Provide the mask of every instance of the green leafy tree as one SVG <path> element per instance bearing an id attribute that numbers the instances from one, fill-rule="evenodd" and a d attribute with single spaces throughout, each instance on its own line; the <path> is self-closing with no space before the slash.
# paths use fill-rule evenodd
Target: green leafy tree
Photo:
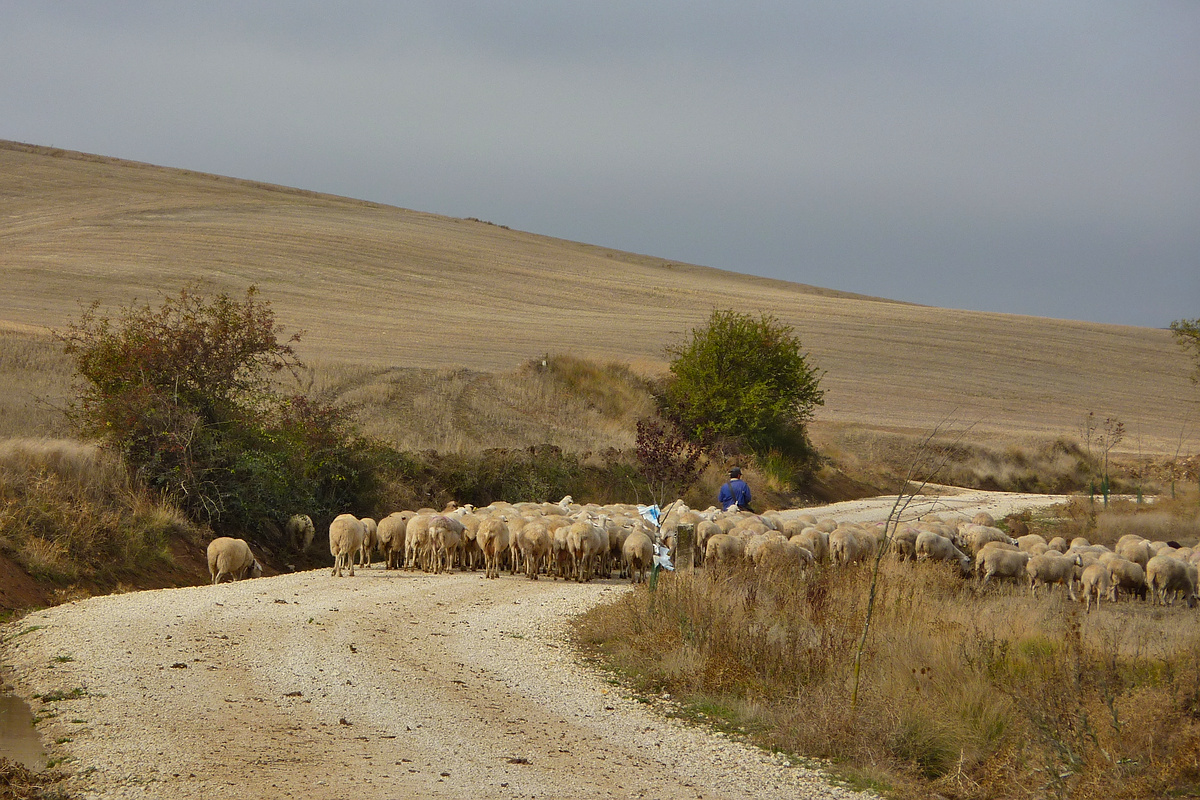
<path id="1" fill-rule="evenodd" d="M 80 429 L 118 449 L 128 466 L 150 486 L 172 497 L 194 517 L 218 528 L 253 533 L 297 511 L 319 514 L 344 507 L 369 477 L 349 419 L 339 410 L 300 396 L 289 397 L 277 391 L 275 377 L 284 370 L 295 373 L 303 367 L 293 347 L 300 333 L 281 340 L 284 333 L 269 305 L 252 285 L 240 299 L 222 293 L 210 297 L 194 284 L 169 297 L 157 309 L 140 302 L 121 309 L 115 318 L 103 315 L 95 302 L 58 336 L 81 378 L 78 398 L 71 412 Z"/>
<path id="2" fill-rule="evenodd" d="M 1192 376 L 1193 382 L 1200 382 L 1200 318 L 1194 319 L 1184 319 L 1173 321 L 1170 326 L 1178 344 L 1189 354 L 1195 363 L 1196 368 Z"/>
<path id="3" fill-rule="evenodd" d="M 805 429 L 816 407 L 823 404 L 823 392 L 819 387 L 820 374 L 809 363 L 792 328 L 766 313 L 757 318 L 730 310 L 713 310 L 706 326 L 692 330 L 690 340 L 668 348 L 671 375 L 660 398 L 663 414 L 677 424 L 690 439 L 708 443 L 723 439 L 740 442 L 760 457 L 774 449 L 798 463 L 810 461 L 814 454 Z"/>

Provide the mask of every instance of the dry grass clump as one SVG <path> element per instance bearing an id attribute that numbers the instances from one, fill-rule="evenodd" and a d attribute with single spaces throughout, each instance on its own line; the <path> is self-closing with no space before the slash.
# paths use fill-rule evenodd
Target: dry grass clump
<path id="1" fill-rule="evenodd" d="M 0 437 L 32 435 L 58 437 L 69 435 L 70 427 L 63 410 L 74 396 L 72 386 L 73 366 L 62 350 L 49 336 L 5 331 L 0 332 Z"/>
<path id="2" fill-rule="evenodd" d="M 1075 442 L 1063 437 L 1053 439 L 1003 438 L 999 440 L 982 435 L 961 438 L 953 434 L 926 439 L 925 434 L 896 431 L 883 431 L 856 426 L 814 428 L 814 441 L 824 454 L 843 466 L 847 473 L 882 485 L 895 486 L 922 454 L 934 453 L 936 458 L 923 460 L 943 464 L 935 479 L 938 483 L 989 490 L 1043 493 L 1065 493 L 1086 489 L 1098 472 L 1097 461 Z"/>
<path id="3" fill-rule="evenodd" d="M 444 454 L 477 454 L 493 448 L 522 448 L 546 444 L 577 453 L 629 448 L 634 442 L 636 419 L 654 412 L 646 382 L 621 363 L 604 364 L 567 355 L 545 356 L 506 373 L 486 373 L 462 369 L 370 368 L 344 364 L 316 364 L 313 374 L 316 391 L 353 409 L 364 433 L 406 452 L 434 450 Z"/>
<path id="4" fill-rule="evenodd" d="M 576 638 L 640 691 L 670 691 L 682 704 L 683 714 L 737 728 L 761 745 L 835 761 L 839 771 L 903 797 L 987 798 L 1013 795 L 1130 798 L 1200 790 L 1200 632 L 1194 612 L 1125 602 L 1089 616 L 1060 596 L 1032 600 L 1022 588 L 1003 586 L 980 593 L 948 569 L 884 561 L 872 632 L 867 642 L 857 709 L 851 706 L 851 669 L 865 611 L 869 568 L 817 569 L 808 574 L 760 575 L 751 569 L 661 576 L 656 593 L 641 589 L 587 615 L 577 626 Z"/>
<path id="5" fill-rule="evenodd" d="M 168 559 L 168 539 L 172 534 L 190 536 L 195 532 L 181 511 L 135 487 L 117 458 L 96 446 L 71 440 L 11 439 L 0 442 L 0 548 L 35 577 L 56 582 L 79 580 L 110 582 L 125 571 Z"/>

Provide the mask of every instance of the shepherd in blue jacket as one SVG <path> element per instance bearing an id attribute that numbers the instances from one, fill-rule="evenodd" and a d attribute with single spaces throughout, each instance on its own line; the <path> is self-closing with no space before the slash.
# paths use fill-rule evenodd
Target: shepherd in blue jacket
<path id="1" fill-rule="evenodd" d="M 749 487 L 741 478 L 741 469 L 734 466 L 729 472 L 729 481 L 722 485 L 718 497 L 718 503 L 721 508 L 728 510 L 735 506 L 738 510 L 750 511 L 751 493 Z"/>

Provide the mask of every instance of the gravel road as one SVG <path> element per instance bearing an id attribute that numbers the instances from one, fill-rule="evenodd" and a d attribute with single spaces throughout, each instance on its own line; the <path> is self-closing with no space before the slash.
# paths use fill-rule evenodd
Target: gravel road
<path id="1" fill-rule="evenodd" d="M 3 628 L 5 676 L 45 719 L 37 726 L 52 757 L 67 757 L 68 790 L 85 798 L 396 798 L 457 797 L 848 798 L 860 795 L 828 784 L 819 774 L 715 733 L 665 717 L 577 662 L 564 640 L 568 618 L 629 590 L 623 582 L 568 583 L 506 576 L 490 581 L 473 572 L 437 576 L 372 568 L 339 580 L 320 570 L 236 583 L 95 597 L 31 614 Z M 997 514 L 1062 499 L 966 492 L 953 505 Z M 894 501 L 886 498 L 814 510 L 841 519 L 882 519 Z M 32 696 L 58 691 L 69 698 L 44 704 Z"/>

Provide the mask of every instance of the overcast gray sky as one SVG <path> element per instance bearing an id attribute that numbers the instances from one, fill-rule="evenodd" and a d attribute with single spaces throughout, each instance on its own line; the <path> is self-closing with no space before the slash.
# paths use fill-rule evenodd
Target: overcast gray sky
<path id="1" fill-rule="evenodd" d="M 1174 319 L 1200 316 L 1200 1 L 1032 1 L 626 2 L 370 2 L 55 2 L 0 0 L 0 137 L 341 194 L 741 272 L 941 306 L 1161 327 Z"/>

